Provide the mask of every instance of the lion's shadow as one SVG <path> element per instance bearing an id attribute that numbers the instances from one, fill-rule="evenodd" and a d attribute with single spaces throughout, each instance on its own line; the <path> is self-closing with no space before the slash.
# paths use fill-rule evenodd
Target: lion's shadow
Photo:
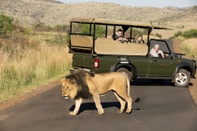
<path id="1" fill-rule="evenodd" d="M 94 102 L 90 102 L 86 103 L 82 103 L 79 110 L 78 114 L 79 114 L 84 111 L 87 110 L 97 110 L 97 109 Z M 101 104 L 103 108 L 107 108 L 116 107 L 118 109 L 120 109 L 120 103 L 118 102 L 102 102 Z M 76 105 L 72 105 L 69 110 L 72 111 L 74 110 L 75 106 Z M 133 108 L 133 110 L 140 110 L 140 108 Z M 127 107 L 127 104 L 126 105 Z"/>
<path id="2" fill-rule="evenodd" d="M 79 110 L 78 114 L 79 114 L 84 111 L 87 110 L 97 110 L 97 109 L 94 102 L 90 102 L 86 103 L 82 103 Z M 101 104 L 103 108 L 115 107 L 119 109 L 120 107 L 120 103 L 118 102 L 102 102 Z M 75 106 L 76 105 L 72 105 L 69 110 L 72 111 L 74 110 Z"/>

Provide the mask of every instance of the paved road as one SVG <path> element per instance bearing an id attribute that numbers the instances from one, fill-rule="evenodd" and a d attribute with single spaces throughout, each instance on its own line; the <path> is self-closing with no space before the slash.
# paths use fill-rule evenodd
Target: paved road
<path id="1" fill-rule="evenodd" d="M 178 88 L 168 85 L 151 85 L 149 81 L 145 80 L 141 80 L 145 83 L 138 86 L 138 81 L 134 82 L 131 89 L 131 94 L 134 99 L 140 96 L 141 102 L 132 104 L 134 109 L 132 114 L 116 114 L 119 104 L 116 99 L 113 93 L 109 93 L 109 94 L 101 98 L 103 106 L 105 110 L 105 115 L 98 115 L 94 105 L 93 101 L 85 101 L 81 108 L 79 115 L 74 117 L 68 115 L 69 109 L 73 108 L 74 101 L 70 100 L 64 100 L 61 96 L 60 87 L 56 87 L 34 97 L 21 103 L 0 112 L 0 116 L 6 118 L 0 121 L 0 131 L 79 131 L 140 131 L 197 131 L 197 108 L 192 100 L 187 88 Z"/>

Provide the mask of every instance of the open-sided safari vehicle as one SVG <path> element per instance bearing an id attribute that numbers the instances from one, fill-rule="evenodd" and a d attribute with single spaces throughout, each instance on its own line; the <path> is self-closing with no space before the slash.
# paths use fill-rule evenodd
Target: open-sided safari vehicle
<path id="1" fill-rule="evenodd" d="M 71 71 L 78 69 L 83 69 L 92 72 L 100 73 L 105 72 L 112 72 L 116 71 L 123 72 L 127 73 L 130 79 L 145 78 L 153 80 L 155 82 L 161 82 L 167 79 L 172 81 L 176 86 L 185 87 L 190 83 L 190 79 L 195 77 L 196 69 L 196 61 L 183 58 L 182 57 L 183 54 L 174 53 L 172 49 L 172 41 L 168 40 L 156 39 L 150 39 L 150 34 L 152 30 L 157 29 L 170 30 L 169 28 L 158 25 L 151 23 L 136 22 L 115 20 L 100 19 L 86 18 L 72 18 L 69 20 L 70 24 L 70 33 L 69 52 L 74 54 L 73 55 L 72 67 Z M 147 37 L 145 43 L 135 43 L 133 36 L 133 30 L 134 28 L 147 30 Z M 155 44 L 158 44 L 165 55 L 165 58 L 159 57 L 152 57 L 149 53 Z M 116 40 L 112 37 L 116 32 L 118 28 L 123 28 L 123 37 L 127 32 L 127 41 L 121 42 Z M 88 28 L 85 33 L 78 32 L 73 28 L 80 27 L 75 25 L 88 25 Z M 101 26 L 104 30 L 102 37 L 97 37 L 97 27 Z"/>

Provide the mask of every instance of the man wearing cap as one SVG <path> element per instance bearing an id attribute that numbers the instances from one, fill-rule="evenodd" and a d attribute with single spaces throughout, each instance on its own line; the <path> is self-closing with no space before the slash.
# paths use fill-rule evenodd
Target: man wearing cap
<path id="1" fill-rule="evenodd" d="M 159 46 L 160 45 L 156 44 L 154 46 L 150 51 L 151 58 L 152 57 L 159 57 L 159 53 L 162 57 L 163 58 L 165 58 L 163 52 L 164 51 L 159 50 Z"/>

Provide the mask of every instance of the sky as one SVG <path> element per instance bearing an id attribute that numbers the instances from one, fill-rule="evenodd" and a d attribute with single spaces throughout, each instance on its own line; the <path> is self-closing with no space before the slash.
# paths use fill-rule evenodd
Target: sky
<path id="1" fill-rule="evenodd" d="M 64 3 L 84 2 L 107 2 L 119 4 L 123 5 L 143 7 L 145 6 L 154 7 L 158 7 L 160 8 L 169 6 L 180 7 L 187 7 L 197 5 L 197 0 L 57 0 Z"/>

